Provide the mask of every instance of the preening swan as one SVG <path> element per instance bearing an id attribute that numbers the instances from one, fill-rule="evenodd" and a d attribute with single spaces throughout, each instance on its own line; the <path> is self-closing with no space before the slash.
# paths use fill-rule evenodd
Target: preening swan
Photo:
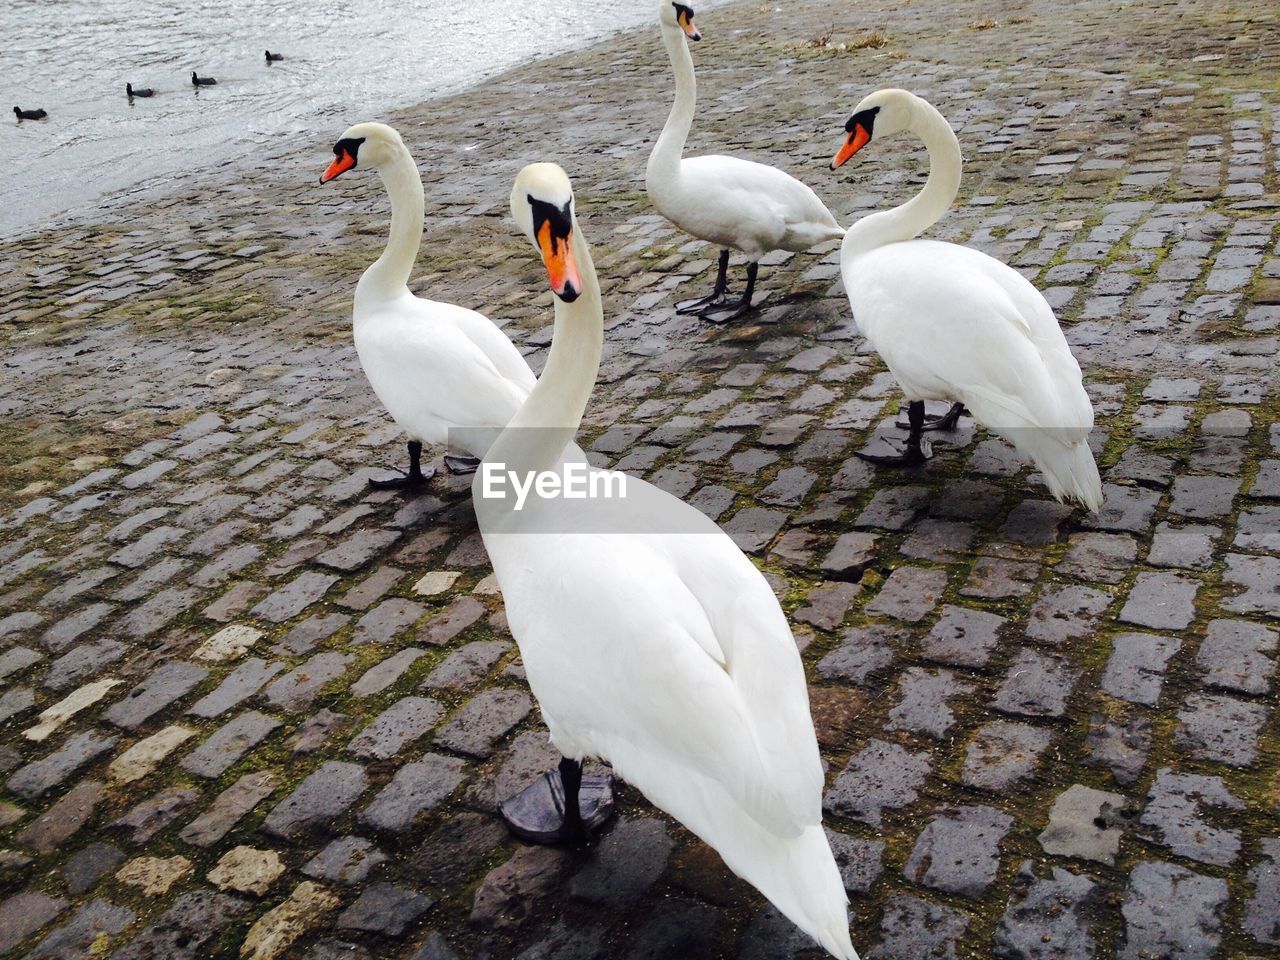
<path id="1" fill-rule="evenodd" d="M 886 363 L 909 401 L 910 434 L 902 456 L 863 458 L 901 466 L 923 463 L 930 454 L 922 435 L 925 399 L 952 401 L 952 411 L 939 426 L 950 426 L 961 407 L 1036 463 L 1055 499 L 1074 498 L 1096 513 L 1102 502 L 1101 480 L 1087 441 L 1094 415 L 1080 372 L 1051 308 L 1039 291 L 1017 271 L 981 252 L 950 243 L 914 239 L 949 210 L 958 190 L 962 162 L 958 140 L 944 117 L 928 102 L 906 91 L 888 88 L 869 95 L 857 107 L 846 125 L 846 140 L 831 163 L 834 170 L 874 139 L 905 130 L 917 134 L 927 147 L 931 167 L 926 185 L 916 197 L 894 209 L 865 217 L 849 228 L 841 248 L 842 277 L 858 326 Z"/>
<path id="2" fill-rule="evenodd" d="M 501 806 L 517 835 L 545 841 L 580 838 L 599 805 L 594 792 L 580 814 L 577 786 L 583 757 L 598 757 L 719 852 L 730 869 L 758 888 L 774 905 L 836 957 L 857 960 L 848 932 L 847 897 L 820 820 L 823 773 L 810 714 L 803 666 L 785 616 L 763 575 L 712 521 L 679 499 L 629 475 L 619 497 L 542 497 L 515 510 L 510 500 L 485 495 L 485 478 L 493 466 L 530 477 L 558 469 L 594 386 L 602 351 L 603 309 L 592 257 L 576 222 L 571 184 L 559 166 L 535 163 L 520 172 L 511 195 L 512 217 L 541 254 L 556 295 L 553 341 L 544 372 L 523 406 L 490 448 L 472 485 L 476 513 L 533 693 L 563 761 L 556 772 Z"/>
<path id="3" fill-rule="evenodd" d="M 775 167 L 727 156 L 713 155 L 681 159 L 696 105 L 696 82 L 687 39 L 700 40 L 692 8 L 683 4 L 660 0 L 659 11 L 662 38 L 674 69 L 676 92 L 673 108 L 647 163 L 646 188 L 651 202 L 671 222 L 692 235 L 721 247 L 717 277 L 710 296 L 677 304 L 680 313 L 697 313 L 718 324 L 737 318 L 750 310 L 760 257 L 773 250 L 800 252 L 845 233 L 812 189 Z M 731 248 L 748 256 L 747 285 L 742 298 L 733 304 L 728 299 L 727 268 Z"/>
<path id="4" fill-rule="evenodd" d="M 536 380 L 525 359 L 503 333 L 482 314 L 456 305 L 415 297 L 407 286 L 423 232 L 424 194 L 418 169 L 397 131 L 381 123 L 360 123 L 348 129 L 334 147 L 334 159 L 320 179 L 323 184 L 362 164 L 376 168 L 390 195 L 392 211 L 391 233 L 384 253 L 363 273 L 356 287 L 353 312 L 354 340 L 362 366 L 375 393 L 409 438 L 410 470 L 405 477 L 370 482 L 375 488 L 421 485 L 429 479 L 420 469 L 421 445 L 451 443 L 470 457 L 481 457 L 495 434 L 521 406 Z M 468 467 L 463 458 L 446 456 L 446 464 L 461 471 Z"/>

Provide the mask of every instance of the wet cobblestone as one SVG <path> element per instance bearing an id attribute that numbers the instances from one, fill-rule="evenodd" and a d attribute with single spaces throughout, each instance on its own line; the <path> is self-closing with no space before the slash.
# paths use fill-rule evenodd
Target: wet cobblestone
<path id="1" fill-rule="evenodd" d="M 395 116 L 426 178 L 427 224 L 414 290 L 486 311 L 540 370 L 550 338 L 551 304 L 503 210 L 512 174 L 525 162 L 553 158 L 569 169 L 605 289 L 606 356 L 580 440 L 593 458 L 650 477 L 716 517 L 766 571 L 798 629 L 828 776 L 824 803 L 861 953 L 872 958 L 1265 958 L 1278 944 L 1275 663 L 1280 616 L 1280 441 L 1276 330 L 1280 328 L 1280 111 L 1276 12 L 1206 0 L 961 5 L 797 1 L 783 10 L 746 3 L 700 11 L 699 106 L 690 152 L 725 150 L 780 164 L 814 187 L 843 221 L 906 198 L 925 166 L 919 144 L 892 140 L 834 175 L 826 167 L 851 106 L 874 87 L 903 86 L 928 96 L 955 124 L 967 162 L 958 202 L 930 235 L 970 243 L 1020 268 L 1054 302 L 1094 400 L 1106 504 L 1097 518 L 1059 507 L 1005 443 L 965 423 L 921 472 L 878 472 L 851 455 L 893 428 L 901 397 L 849 316 L 833 247 L 765 263 L 766 309 L 723 330 L 673 312 L 680 290 L 710 284 L 715 254 L 658 218 L 643 197 L 643 161 L 669 106 L 670 74 L 652 28 L 514 72 Z M 0 952 L 22 957 L 349 957 L 475 960 L 812 957 L 802 937 L 695 839 L 624 788 L 613 829 L 588 850 L 544 851 L 514 842 L 494 818 L 495 800 L 527 782 L 551 759 L 461 483 L 442 472 L 414 498 L 367 490 L 365 480 L 403 462 L 403 440 L 362 379 L 350 336 L 350 290 L 385 239 L 385 198 L 372 177 L 316 189 L 316 169 L 350 116 L 302 143 L 261 146 L 241 162 L 105 200 L 85 217 L 20 240 L 0 281 L 0 409 L 6 414 L 0 472 Z M 270 883 L 226 884 L 243 847 L 284 867 Z M 174 865 L 150 896 L 118 874 L 146 857 Z M 848 42 L 878 29 L 883 48 Z"/>

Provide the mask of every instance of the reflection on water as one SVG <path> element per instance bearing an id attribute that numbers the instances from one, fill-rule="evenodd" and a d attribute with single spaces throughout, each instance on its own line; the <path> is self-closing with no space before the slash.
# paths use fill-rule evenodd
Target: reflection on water
<path id="1" fill-rule="evenodd" d="M 5 67 L 0 76 L 9 122 L 0 122 L 0 237 L 14 237 L 63 213 L 92 206 L 94 198 L 152 177 L 180 177 L 183 170 L 223 159 L 250 144 L 303 133 L 312 138 L 317 114 L 332 112 L 340 125 L 457 89 L 530 58 L 571 49 L 619 29 L 653 21 L 652 0 L 182 0 L 4 0 L 0 8 Z M 12 105 L 49 110 L 48 121 L 16 123 L 11 111 Z M 157 90 L 153 99 L 126 100 L 125 82 Z M 193 68 L 219 82 L 196 92 L 189 81 Z M 266 65 L 264 50 L 283 52 L 285 61 Z"/>

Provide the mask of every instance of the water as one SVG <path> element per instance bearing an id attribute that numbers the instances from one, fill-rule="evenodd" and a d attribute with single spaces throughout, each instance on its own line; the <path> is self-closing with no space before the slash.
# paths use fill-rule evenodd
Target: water
<path id="1" fill-rule="evenodd" d="M 345 120 L 370 119 L 392 109 L 465 88 L 488 76 L 526 61 L 578 47 L 622 29 L 656 23 L 653 0 L 255 0 L 5 0 L 0 8 L 0 33 L 4 38 L 0 86 L 5 107 L 46 108 L 51 119 L 39 122 L 0 119 L 0 238 L 11 239 L 69 213 L 91 211 L 95 198 L 149 179 L 180 177 L 183 171 L 224 160 L 251 142 L 261 143 L 298 133 L 313 139 L 317 114 L 334 111 Z M 157 90 L 153 99 L 126 100 L 125 82 Z M 195 91 L 190 82 L 191 69 L 219 80 L 216 86 Z M 284 53 L 284 62 L 265 64 L 265 49 Z"/>

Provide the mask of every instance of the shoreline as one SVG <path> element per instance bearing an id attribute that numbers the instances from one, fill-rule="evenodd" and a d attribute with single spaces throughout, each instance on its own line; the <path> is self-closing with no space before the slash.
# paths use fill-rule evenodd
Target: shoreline
<path id="1" fill-rule="evenodd" d="M 83 205 L 94 208 L 93 212 L 62 211 L 48 217 L 46 222 L 16 227 L 13 233 L 6 233 L 0 226 L 0 243 L 19 243 L 48 230 L 66 229 L 95 222 L 110 210 L 128 210 L 132 203 L 157 202 L 166 199 L 169 193 L 181 190 L 181 182 L 188 176 L 201 176 L 235 161 L 236 156 L 248 147 L 265 149 L 268 156 L 284 157 L 291 151 L 273 146 L 276 142 L 290 136 L 290 131 L 260 131 L 227 145 L 221 155 L 203 160 L 200 166 L 193 169 L 154 174 L 135 182 L 88 199 Z M 515 65 L 487 69 L 478 77 L 459 81 L 417 101 L 386 107 L 380 114 L 385 117 L 422 112 L 438 101 L 462 95 L 518 71 L 537 68 L 538 64 L 590 50 L 629 35 L 637 35 L 649 28 L 643 26 L 620 26 L 597 36 L 574 42 L 568 49 L 550 53 L 544 52 Z M 316 107 L 295 119 L 298 124 L 311 124 L 317 129 L 326 117 L 342 113 L 342 107 L 332 105 Z M 749 2 L 749 0 L 715 0 L 705 9 L 718 10 L 735 2 Z M 346 125 L 376 116 L 348 120 Z"/>

